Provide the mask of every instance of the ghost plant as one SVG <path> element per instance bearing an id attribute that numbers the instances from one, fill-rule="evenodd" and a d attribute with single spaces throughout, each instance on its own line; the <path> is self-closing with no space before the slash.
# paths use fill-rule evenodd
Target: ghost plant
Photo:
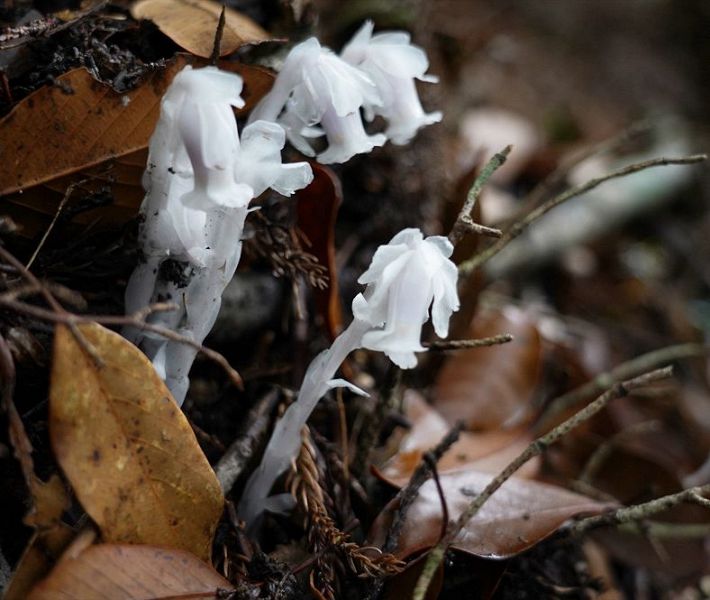
<path id="1" fill-rule="evenodd" d="M 453 248 L 447 238 L 439 236 L 424 237 L 419 229 L 405 229 L 376 251 L 369 268 L 357 281 L 367 286 L 364 292 L 357 295 L 352 304 L 354 318 L 348 328 L 336 338 L 331 347 L 317 356 L 308 367 L 298 397 L 277 423 L 259 466 L 249 479 L 239 507 L 239 515 L 253 528 L 264 510 L 273 506 L 273 500 L 268 497 L 274 482 L 288 467 L 297 454 L 301 441 L 301 431 L 320 398 L 331 388 L 345 386 L 360 394 L 365 393 L 342 379 L 333 379 L 338 368 L 350 352 L 360 348 L 382 351 L 397 365 L 405 369 L 416 367 L 415 352 L 425 351 L 420 342 L 421 328 L 431 315 L 436 335 L 447 337 L 449 318 L 459 307 L 456 285 L 458 271 L 450 258 Z"/>
<path id="2" fill-rule="evenodd" d="M 322 47 L 316 38 L 310 38 L 296 46 L 290 51 L 270 92 L 260 101 L 251 114 L 249 123 L 259 120 L 278 121 L 283 125 L 291 142 L 300 150 L 311 157 L 315 154 L 305 138 L 326 135 L 329 147 L 318 156 L 318 161 L 325 163 L 340 163 L 346 161 L 356 154 L 368 152 L 374 147 L 383 145 L 387 139 L 383 134 L 369 135 L 365 132 L 359 110 L 364 105 L 380 105 L 381 101 L 373 81 L 362 71 L 346 63 L 329 49 Z M 318 124 L 322 125 L 322 130 L 313 127 Z"/>
<path id="3" fill-rule="evenodd" d="M 145 197 L 141 209 L 143 219 L 139 236 L 143 259 L 130 278 L 126 292 L 126 311 L 132 312 L 156 301 L 172 301 L 180 307 L 178 311 L 153 314 L 150 321 L 170 328 L 199 343 L 203 341 L 215 322 L 220 305 L 222 292 L 234 274 L 241 254 L 241 238 L 249 202 L 269 186 L 287 196 L 312 181 L 312 169 L 305 163 L 282 165 L 280 151 L 284 144 L 284 135 L 273 123 L 257 122 L 250 125 L 241 144 L 232 107 L 241 107 L 242 78 L 211 66 L 195 70 L 188 66 L 176 76 L 161 102 L 161 114 L 149 147 L 148 167 L 144 176 Z M 179 405 L 184 399 L 189 384 L 188 373 L 195 356 L 195 348 L 130 327 L 123 334 L 143 349 L 167 384 Z"/>
<path id="4" fill-rule="evenodd" d="M 312 157 L 315 153 L 308 140 L 326 135 L 329 147 L 316 158 L 322 163 L 343 163 L 356 154 L 368 152 L 377 146 L 382 146 L 388 137 L 394 144 L 407 144 L 421 127 L 441 121 L 441 112 L 426 114 L 421 106 L 414 79 L 435 83 L 438 78 L 426 74 L 429 65 L 425 50 L 411 44 L 409 35 L 404 32 L 386 32 L 373 35 L 373 22 L 367 21 L 346 46 L 339 57 L 312 38 L 295 46 L 287 56 L 272 89 L 259 103 L 250 117 L 250 122 L 260 119 L 276 122 L 282 125 L 290 142 L 304 154 Z M 365 131 L 360 113 L 361 108 L 369 121 L 380 115 L 388 122 L 385 134 L 368 135 Z"/>
<path id="5" fill-rule="evenodd" d="M 362 70 L 375 84 L 379 97 L 379 103 L 364 103 L 365 114 L 368 120 L 372 120 L 378 114 L 387 120 L 386 136 L 396 145 L 407 144 L 421 127 L 441 121 L 442 113 L 437 111 L 429 114 L 424 113 L 415 85 L 414 79 L 434 83 L 439 79 L 435 76 L 426 74 L 429 64 L 425 51 L 421 48 L 411 44 L 409 34 L 405 32 L 384 32 L 373 35 L 374 23 L 367 20 L 341 52 L 341 57 L 348 63 Z"/>

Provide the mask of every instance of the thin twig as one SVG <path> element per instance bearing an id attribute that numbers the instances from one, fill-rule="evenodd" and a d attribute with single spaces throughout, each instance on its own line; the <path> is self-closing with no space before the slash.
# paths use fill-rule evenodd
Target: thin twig
<path id="1" fill-rule="evenodd" d="M 430 478 L 431 474 L 430 464 L 433 459 L 436 464 L 458 439 L 463 427 L 463 423 L 457 423 L 434 448 L 427 452 L 428 459 L 421 462 L 412 475 L 408 484 L 397 493 L 394 504 L 398 506 L 397 511 L 388 532 L 387 538 L 382 548 L 383 552 L 392 552 L 397 546 L 403 525 L 409 508 L 416 498 L 420 487 Z"/>
<path id="2" fill-rule="evenodd" d="M 681 538 L 686 539 L 704 539 L 710 536 L 710 523 L 671 523 L 652 521 L 645 521 L 642 523 L 627 523 L 617 526 L 622 531 L 643 535 L 650 539 L 662 540 L 665 539 L 677 539 Z"/>
<path id="3" fill-rule="evenodd" d="M 560 162 L 559 166 L 549 175 L 542 180 L 526 197 L 516 214 L 523 215 L 536 207 L 556 188 L 562 184 L 572 169 L 590 158 L 611 152 L 615 150 L 644 133 L 650 131 L 654 122 L 650 120 L 643 120 L 633 124 L 619 134 L 573 153 Z"/>
<path id="4" fill-rule="evenodd" d="M 122 316 L 114 315 L 77 315 L 64 310 L 60 313 L 51 311 L 19 301 L 7 300 L 0 297 L 0 304 L 18 312 L 32 316 L 38 319 L 63 324 L 77 331 L 80 337 L 76 340 L 83 339 L 76 324 L 93 322 L 106 325 L 114 325 L 131 326 L 143 331 L 150 331 L 171 340 L 188 345 L 192 347 L 217 364 L 224 370 L 234 385 L 239 389 L 243 389 L 243 380 L 239 374 L 222 354 L 204 346 L 192 339 L 167 328 L 149 323 L 144 322 L 146 308 L 134 314 Z M 100 357 L 94 357 L 95 362 L 100 365 L 102 362 Z M 160 310 L 166 310 L 165 305 L 159 304 Z M 91 354 L 90 350 L 83 346 L 84 350 Z"/>
<path id="5" fill-rule="evenodd" d="M 445 536 L 449 521 L 449 514 L 447 502 L 439 476 L 436 462 L 430 453 L 428 452 L 423 455 L 423 459 L 428 465 L 431 471 L 434 482 L 436 487 L 440 502 L 442 513 L 442 518 L 440 540 Z"/>
<path id="6" fill-rule="evenodd" d="M 381 552 L 392 553 L 397 547 L 407 512 L 418 495 L 419 488 L 428 480 L 432 473 L 430 464 L 436 464 L 458 439 L 463 428 L 463 423 L 457 423 L 437 445 L 425 454 L 426 460 L 422 460 L 413 473 L 408 484 L 400 490 L 392 502 L 393 506 L 397 507 L 384 544 Z M 373 583 L 366 600 L 375 600 L 379 597 L 385 582 L 381 578 Z"/>
<path id="7" fill-rule="evenodd" d="M 594 477 L 610 457 L 616 448 L 625 441 L 639 435 L 654 432 L 658 432 L 662 426 L 661 420 L 651 420 L 632 424 L 601 443 L 594 451 L 584 466 L 578 478 L 579 481 L 590 485 Z"/>
<path id="8" fill-rule="evenodd" d="M 696 503 L 706 507 L 710 507 L 710 500 L 703 496 L 710 493 L 710 484 L 690 488 L 677 493 L 665 496 L 640 504 L 628 507 L 623 507 L 604 514 L 586 518 L 579 521 L 570 528 L 570 532 L 575 535 L 582 534 L 592 529 L 609 525 L 617 525 L 638 522 L 663 512 L 682 503 Z"/>
<path id="9" fill-rule="evenodd" d="M 72 183 L 67 187 L 63 196 L 56 210 L 53 218 L 32 255 L 27 263 L 26 268 L 29 269 L 41 250 L 54 227 L 62 211 L 76 188 L 86 183 L 89 179 L 82 179 L 82 180 Z"/>
<path id="10" fill-rule="evenodd" d="M 432 350 L 440 350 L 438 351 L 450 350 L 469 349 L 473 348 L 486 347 L 508 343 L 514 340 L 514 336 L 510 334 L 499 334 L 499 335 L 483 338 L 456 340 L 446 340 L 424 343 L 424 346 Z"/>
<path id="11" fill-rule="evenodd" d="M 226 5 L 223 3 L 215 33 L 214 42 L 209 64 L 212 66 L 216 66 L 221 53 L 221 45 L 226 19 L 225 17 Z"/>
<path id="12" fill-rule="evenodd" d="M 36 287 L 38 291 L 56 314 L 66 318 L 65 323 L 79 345 L 91 359 L 97 367 L 102 367 L 104 363 L 93 347 L 81 333 L 75 323 L 69 317 L 71 316 L 54 297 L 47 287 L 42 284 L 37 277 L 14 256 L 8 251 L 0 245 L 0 258 L 17 269 L 18 273 L 32 285 Z"/>
<path id="13" fill-rule="evenodd" d="M 630 391 L 657 381 L 666 379 L 672 375 L 672 367 L 666 367 L 642 375 L 630 380 L 618 383 L 576 414 L 545 435 L 538 438 L 496 476 L 461 514 L 444 538 L 430 552 L 414 590 L 413 600 L 423 600 L 433 577 L 442 562 L 445 553 L 451 543 L 494 493 L 522 466 L 531 459 L 541 454 L 551 445 L 604 408 L 608 403 L 614 399 L 628 395 Z"/>
<path id="14" fill-rule="evenodd" d="M 30 284 L 34 286 L 43 297 L 49 306 L 56 312 L 65 312 L 63 308 L 48 290 L 45 286 L 43 286 L 38 278 L 13 255 L 0 244 L 0 259 L 14 267 L 22 277 L 24 277 Z"/>
<path id="15" fill-rule="evenodd" d="M 590 180 L 583 184 L 574 187 L 551 199 L 533 210 L 520 220 L 515 223 L 494 243 L 458 266 L 460 275 L 465 276 L 484 264 L 499 252 L 533 223 L 549 211 L 561 204 L 573 198 L 583 194 L 612 179 L 623 177 L 647 169 L 659 166 L 693 164 L 707 160 L 707 155 L 700 154 L 677 158 L 656 158 L 629 165 L 611 173 Z"/>
<path id="16" fill-rule="evenodd" d="M 710 346 L 697 343 L 684 343 L 665 347 L 641 355 L 621 364 L 609 371 L 598 375 L 588 382 L 562 395 L 551 401 L 541 420 L 536 426 L 537 431 L 545 431 L 557 416 L 609 388 L 616 382 L 632 378 L 657 367 L 681 359 L 697 357 L 710 353 Z"/>
<path id="17" fill-rule="evenodd" d="M 493 237 L 499 237 L 503 234 L 499 230 L 474 223 L 472 220 L 471 213 L 485 185 L 494 172 L 503 165 L 512 149 L 512 146 L 508 145 L 502 150 L 494 155 L 484 167 L 469 191 L 466 200 L 448 237 L 450 242 L 455 246 L 469 230 L 470 231 Z"/>

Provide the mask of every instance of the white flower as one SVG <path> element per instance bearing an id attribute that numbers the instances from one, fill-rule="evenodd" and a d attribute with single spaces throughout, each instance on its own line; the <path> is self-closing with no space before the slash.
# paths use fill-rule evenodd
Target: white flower
<path id="1" fill-rule="evenodd" d="M 381 102 L 374 83 L 361 71 L 345 62 L 327 48 L 322 47 L 316 38 L 311 38 L 294 47 L 288 55 L 271 91 L 262 99 L 252 112 L 249 121 L 264 120 L 282 123 L 295 146 L 301 149 L 308 146 L 305 138 L 317 135 L 319 131 L 308 129 L 320 123 L 331 147 L 317 158 L 322 162 L 343 162 L 358 153 L 369 152 L 373 147 L 384 145 L 387 136 L 380 134 L 370 136 L 365 133 L 359 111 L 363 105 L 378 106 Z M 278 119 L 285 108 L 287 114 Z"/>
<path id="2" fill-rule="evenodd" d="M 295 191 L 305 187 L 314 179 L 311 167 L 305 162 L 282 164 L 281 159 L 281 150 L 285 144 L 285 131 L 279 124 L 261 120 L 247 125 L 242 132 L 241 139 L 241 147 L 238 153 L 235 171 L 236 180 L 241 183 L 247 184 L 253 191 L 255 197 L 264 192 L 267 188 L 271 188 L 283 195 L 289 196 Z"/>
<path id="3" fill-rule="evenodd" d="M 393 237 L 389 244 L 380 246 L 374 256 L 369 269 L 358 279 L 359 283 L 368 285 L 364 295 L 360 294 L 354 299 L 352 307 L 355 318 L 369 323 L 374 328 L 363 335 L 362 346 L 369 349 L 383 351 L 401 368 L 411 368 L 417 365 L 414 352 L 425 351 L 420 342 L 422 325 L 428 320 L 430 305 L 433 325 L 437 335 L 445 338 L 448 334 L 448 322 L 451 314 L 460 308 L 456 287 L 458 272 L 453 262 L 449 259 L 454 248 L 444 236 L 431 236 L 424 239 L 420 229 L 406 229 Z"/>
<path id="4" fill-rule="evenodd" d="M 207 211 L 215 206 L 228 208 L 246 206 L 254 196 L 253 191 L 249 186 L 237 183 L 234 176 L 234 168 L 239 150 L 239 139 L 235 117 L 231 107 L 245 105 L 240 95 L 243 83 L 240 76 L 211 67 L 193 70 L 188 66 L 176 76 L 163 101 L 163 110 L 173 120 L 189 158 L 193 173 L 194 187 L 192 191 L 182 196 L 181 200 L 186 206 Z"/>
<path id="5" fill-rule="evenodd" d="M 376 115 L 381 115 L 389 122 L 385 134 L 395 144 L 405 144 L 410 141 L 420 127 L 441 121 L 442 112 L 425 113 L 421 105 L 414 82 L 414 78 L 429 82 L 438 82 L 438 77 L 425 74 L 429 65 L 425 50 L 411 44 L 409 34 L 402 32 L 386 32 L 373 35 L 373 22 L 367 20 L 343 50 L 341 56 L 347 62 L 365 72 L 375 84 L 381 100 L 381 104 L 365 104 L 366 115 L 370 120 Z"/>

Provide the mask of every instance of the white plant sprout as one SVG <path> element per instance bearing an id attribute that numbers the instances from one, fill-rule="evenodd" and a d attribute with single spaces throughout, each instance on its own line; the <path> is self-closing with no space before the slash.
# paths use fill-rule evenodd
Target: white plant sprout
<path id="1" fill-rule="evenodd" d="M 278 477 L 288 468 L 300 448 L 302 430 L 319 400 L 333 387 L 347 387 L 356 393 L 367 395 L 362 390 L 341 379 L 334 379 L 337 370 L 348 355 L 358 348 L 382 351 L 398 366 L 407 370 L 417 365 L 415 353 L 425 351 L 420 342 L 422 326 L 431 318 L 436 334 L 441 337 L 447 337 L 450 315 L 460 308 L 456 285 L 459 272 L 450 258 L 454 248 L 447 238 L 440 236 L 423 237 L 421 230 L 409 228 L 402 231 L 375 252 L 369 268 L 357 281 L 367 285 L 365 292 L 357 295 L 352 304 L 354 319 L 329 348 L 318 355 L 309 366 L 297 398 L 276 424 L 260 464 L 247 483 L 238 511 L 252 531 L 257 527 L 264 509 L 284 509 L 284 496 L 269 497 L 270 491 Z"/>
<path id="2" fill-rule="evenodd" d="M 341 52 L 341 57 L 348 63 L 362 70 L 375 84 L 380 99 L 380 103 L 364 103 L 365 116 L 370 121 L 377 115 L 384 117 L 387 121 L 386 136 L 396 145 L 407 144 L 415 135 L 420 128 L 441 121 L 443 115 L 439 111 L 427 114 L 423 109 L 415 85 L 415 79 L 432 83 L 438 82 L 438 77 L 425 74 L 429 67 L 429 61 L 423 48 L 411 44 L 409 33 L 397 31 L 373 34 L 374 25 L 372 21 L 366 21 Z"/>
<path id="3" fill-rule="evenodd" d="M 321 46 L 316 38 L 310 38 L 296 46 L 290 51 L 269 93 L 261 99 L 251 114 L 249 123 L 259 120 L 278 122 L 284 127 L 289 140 L 295 147 L 308 156 L 315 154 L 307 139 L 326 135 L 329 146 L 316 158 L 323 163 L 343 163 L 356 154 L 369 152 L 375 147 L 384 145 L 387 138 L 382 134 L 368 135 L 365 131 L 359 109 L 364 106 L 379 106 L 382 102 L 374 82 L 362 71 L 344 61 L 330 50 Z"/>
<path id="4" fill-rule="evenodd" d="M 130 278 L 126 292 L 126 312 L 132 313 L 156 301 L 169 301 L 178 305 L 178 310 L 152 314 L 148 321 L 167 327 L 200 344 L 214 325 L 221 303 L 222 292 L 235 273 L 241 254 L 241 239 L 250 201 L 269 187 L 286 196 L 309 184 L 313 177 L 310 166 L 304 163 L 282 165 L 280 152 L 285 142 L 285 133 L 272 123 L 256 122 L 246 127 L 241 145 L 232 107 L 243 107 L 241 77 L 212 67 L 193 69 L 188 66 L 176 76 L 161 102 L 161 116 L 150 142 L 148 165 L 144 178 L 146 193 L 141 209 L 143 220 L 139 236 L 143 259 Z M 191 346 L 134 328 L 126 328 L 124 335 L 141 348 L 151 360 L 180 406 L 183 402 L 189 385 L 188 375 L 197 351 Z"/>

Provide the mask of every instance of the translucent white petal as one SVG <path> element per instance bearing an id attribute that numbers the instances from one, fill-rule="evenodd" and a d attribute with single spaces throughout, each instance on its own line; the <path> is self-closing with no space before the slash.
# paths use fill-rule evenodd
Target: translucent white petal
<path id="1" fill-rule="evenodd" d="M 402 369 L 409 369 L 417 367 L 417 358 L 413 352 L 401 352 L 387 351 L 386 354 L 395 365 Z"/>
<path id="2" fill-rule="evenodd" d="M 374 254 L 369 267 L 357 280 L 359 284 L 367 284 L 372 283 L 381 278 L 384 269 L 401 255 L 408 251 L 406 243 L 398 243 L 393 240 L 390 243 L 379 247 Z"/>
<path id="3" fill-rule="evenodd" d="M 271 186 L 276 192 L 285 196 L 291 196 L 295 191 L 307 187 L 313 180 L 313 172 L 311 166 L 303 161 L 298 163 L 286 164 L 282 165 L 277 177 Z"/>
<path id="4" fill-rule="evenodd" d="M 365 392 L 365 391 L 346 380 L 339 378 L 335 378 L 337 379 L 332 379 L 327 382 L 328 389 L 333 389 L 341 387 L 349 389 L 352 392 L 357 395 L 365 397 L 369 397 L 369 393 Z"/>

